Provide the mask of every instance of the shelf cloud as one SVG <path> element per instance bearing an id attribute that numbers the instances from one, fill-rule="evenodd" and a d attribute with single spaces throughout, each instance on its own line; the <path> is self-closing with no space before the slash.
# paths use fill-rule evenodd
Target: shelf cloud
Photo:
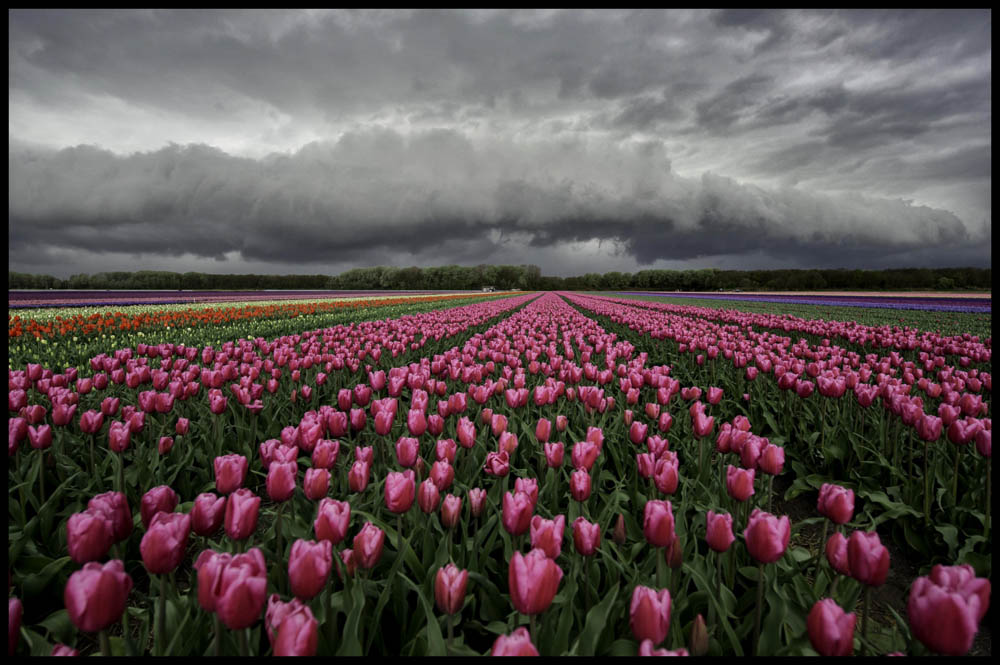
<path id="1" fill-rule="evenodd" d="M 991 265 L 990 12 L 675 12 L 394 11 L 390 12 L 15 11 L 9 13 L 9 260 L 12 271 L 61 273 L 105 269 L 188 269 L 212 272 L 332 272 L 366 264 L 537 263 L 547 275 L 659 267 L 814 267 Z"/>

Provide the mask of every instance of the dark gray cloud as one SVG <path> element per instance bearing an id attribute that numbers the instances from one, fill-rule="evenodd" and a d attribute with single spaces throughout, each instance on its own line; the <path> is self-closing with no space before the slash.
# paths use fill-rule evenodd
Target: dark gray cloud
<path id="1" fill-rule="evenodd" d="M 987 11 L 431 11 L 16 10 L 9 12 L 9 236 L 11 269 L 25 269 L 29 254 L 53 262 L 49 272 L 113 261 L 124 270 L 133 261 L 204 265 L 307 270 L 396 261 L 426 264 L 530 257 L 568 275 L 594 265 L 629 270 L 645 265 L 857 265 L 919 260 L 947 266 L 960 258 L 989 266 L 991 230 L 991 13 Z"/>

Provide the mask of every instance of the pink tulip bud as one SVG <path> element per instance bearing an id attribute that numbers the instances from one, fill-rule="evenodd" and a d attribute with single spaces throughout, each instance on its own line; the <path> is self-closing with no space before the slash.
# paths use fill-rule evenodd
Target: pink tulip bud
<path id="1" fill-rule="evenodd" d="M 79 630 L 87 632 L 98 632 L 119 621 L 125 610 L 128 595 L 133 586 L 131 578 L 125 573 L 122 561 L 112 560 L 104 564 L 90 562 L 71 575 L 64 588 L 64 602 L 71 621 Z"/>
<path id="2" fill-rule="evenodd" d="M 530 521 L 531 547 L 540 549 L 551 559 L 557 558 L 561 552 L 562 542 L 565 525 L 565 515 L 559 515 L 553 520 L 547 520 L 536 514 Z"/>
<path id="3" fill-rule="evenodd" d="M 493 645 L 491 651 L 491 656 L 539 656 L 539 653 L 532 643 L 530 635 L 527 629 L 523 626 L 518 628 L 510 635 L 502 635 L 498 636 Z"/>
<path id="4" fill-rule="evenodd" d="M 303 600 L 308 600 L 316 596 L 323 589 L 329 577 L 333 562 L 332 544 L 329 540 L 310 541 L 299 539 L 293 543 L 290 553 L 288 568 L 288 579 L 292 594 Z"/>
<path id="5" fill-rule="evenodd" d="M 358 566 L 367 569 L 373 568 L 378 562 L 381 557 L 384 545 L 385 533 L 380 529 L 370 522 L 366 522 L 362 529 L 355 537 L 353 543 L 353 557 Z"/>
<path id="6" fill-rule="evenodd" d="M 166 485 L 156 487 L 145 493 L 141 500 L 140 509 L 141 519 L 144 526 L 147 530 L 155 515 L 159 512 L 165 512 L 169 513 L 173 512 L 179 502 L 179 498 L 175 491 Z"/>
<path id="7" fill-rule="evenodd" d="M 93 497 L 88 503 L 88 510 L 100 512 L 107 518 L 111 525 L 112 530 L 113 542 L 120 542 L 128 537 L 133 529 L 133 518 L 125 495 L 119 492 L 107 492 Z M 174 507 L 170 507 L 171 512 Z"/>
<path id="8" fill-rule="evenodd" d="M 227 501 L 224 523 L 226 533 L 231 539 L 239 541 L 247 539 L 256 529 L 261 499 L 248 489 L 240 488 L 230 495 Z"/>
<path id="9" fill-rule="evenodd" d="M 716 513 L 710 510 L 707 514 L 706 519 L 706 540 L 711 549 L 717 552 L 725 552 L 730 546 L 735 539 L 732 529 L 733 520 L 731 515 L 727 513 Z"/>
<path id="10" fill-rule="evenodd" d="M 834 484 L 825 483 L 821 486 L 817 506 L 818 511 L 836 524 L 845 524 L 851 520 L 854 509 L 854 491 Z"/>
<path id="11" fill-rule="evenodd" d="M 324 468 L 311 468 L 306 470 L 303 485 L 304 492 L 307 498 L 312 501 L 316 501 L 326 496 L 329 490 L 330 476 L 330 472 Z"/>
<path id="12" fill-rule="evenodd" d="M 461 498 L 449 493 L 443 501 L 441 507 L 441 517 L 442 525 L 446 528 L 452 528 L 456 526 L 460 520 L 461 510 Z"/>
<path id="13" fill-rule="evenodd" d="M 437 571 L 435 582 L 435 598 L 438 609 L 447 614 L 456 614 L 461 611 L 465 598 L 469 575 L 467 570 L 459 569 L 454 563 L 450 563 Z"/>
<path id="14" fill-rule="evenodd" d="M 522 614 L 533 615 L 542 613 L 551 605 L 563 575 L 562 569 L 540 549 L 534 549 L 525 556 L 518 551 L 514 552 L 509 565 L 508 576 L 511 601 L 516 610 Z"/>
<path id="15" fill-rule="evenodd" d="M 199 536 L 209 536 L 215 533 L 222 525 L 225 516 L 226 498 L 217 496 L 211 492 L 199 494 L 196 498 L 190 513 L 192 530 Z"/>
<path id="16" fill-rule="evenodd" d="M 572 472 L 570 479 L 570 489 L 572 498 L 579 502 L 587 501 L 591 493 L 591 475 L 584 469 L 577 469 Z"/>
<path id="17" fill-rule="evenodd" d="M 71 515 L 67 523 L 67 547 L 69 555 L 74 562 L 81 564 L 98 560 L 104 557 L 110 549 L 113 542 L 113 536 L 112 525 L 103 512 L 89 509 L 83 512 Z"/>
<path id="18" fill-rule="evenodd" d="M 777 517 L 755 508 L 751 514 L 746 530 L 744 534 L 748 551 L 754 559 L 761 563 L 772 563 L 776 561 L 785 553 L 790 537 L 790 523 L 787 516 Z"/>
<path id="19" fill-rule="evenodd" d="M 729 465 L 727 469 L 727 490 L 730 496 L 739 501 L 746 501 L 749 497 L 755 493 L 753 484 L 755 475 L 754 469 L 740 469 L 733 466 Z"/>
<path id="20" fill-rule="evenodd" d="M 853 640 L 856 617 L 855 613 L 847 613 L 831 598 L 826 598 L 816 602 L 807 617 L 807 626 L 809 639 L 815 650 L 823 656 L 851 656 L 853 651 Z"/>
<path id="21" fill-rule="evenodd" d="M 881 543 L 877 533 L 873 531 L 868 533 L 855 531 L 848 540 L 848 565 L 850 572 L 850 576 L 862 583 L 871 586 L 880 586 L 886 582 L 889 566 L 889 552 Z"/>
<path id="22" fill-rule="evenodd" d="M 348 480 L 350 491 L 358 493 L 363 492 L 366 488 L 369 481 L 370 469 L 369 462 L 359 460 L 354 462 L 348 474 Z"/>
<path id="23" fill-rule="evenodd" d="M 573 533 L 574 545 L 577 552 L 583 556 L 593 556 L 600 545 L 601 537 L 601 531 L 599 525 L 595 523 L 591 523 L 582 516 L 576 518 L 573 523 Z"/>
<path id="24" fill-rule="evenodd" d="M 935 565 L 928 577 L 918 577 L 911 587 L 907 607 L 910 628 L 914 636 L 933 652 L 950 656 L 962 656 L 967 654 L 971 647 L 980 623 L 988 610 L 991 590 L 990 580 L 976 577 L 974 569 L 968 564 L 954 566 Z"/>
<path id="25" fill-rule="evenodd" d="M 674 538 L 674 518 L 670 501 L 650 500 L 645 504 L 643 530 L 645 536 L 648 542 L 655 547 L 668 547 Z"/>
<path id="26" fill-rule="evenodd" d="M 480 517 L 485 506 L 486 492 L 483 488 L 473 488 L 468 491 L 468 496 L 470 504 L 470 511 L 472 516 L 476 518 Z"/>
<path id="27" fill-rule="evenodd" d="M 828 540 L 825 546 L 825 551 L 827 559 L 833 569 L 837 572 L 846 576 L 850 575 L 850 570 L 848 562 L 847 538 L 842 534 L 836 531 Z"/>
<path id="28" fill-rule="evenodd" d="M 140 548 L 144 564 L 150 574 L 165 574 L 173 572 L 180 564 L 184 557 L 191 528 L 191 516 L 187 514 L 167 512 L 158 512 L 152 519 L 141 541 Z"/>
<path id="29" fill-rule="evenodd" d="M 670 591 L 665 589 L 658 592 L 653 589 L 642 586 L 636 586 L 633 592 L 630 608 L 630 625 L 633 634 L 639 641 L 650 640 L 653 646 L 664 641 L 668 635 L 670 623 L 671 601 Z"/>

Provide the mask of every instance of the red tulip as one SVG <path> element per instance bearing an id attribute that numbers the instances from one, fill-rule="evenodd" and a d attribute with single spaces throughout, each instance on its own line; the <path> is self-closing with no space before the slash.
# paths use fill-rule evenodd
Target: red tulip
<path id="1" fill-rule="evenodd" d="M 114 542 L 120 542 L 128 537 L 133 529 L 133 518 L 125 495 L 119 492 L 107 492 L 93 497 L 88 503 L 88 510 L 102 512 L 110 522 Z"/>
<path id="2" fill-rule="evenodd" d="M 353 558 L 360 567 L 367 569 L 373 568 L 378 562 L 381 557 L 384 545 L 385 533 L 370 522 L 366 522 L 362 529 L 355 537 L 353 541 Z"/>
<path id="3" fill-rule="evenodd" d="M 817 507 L 818 511 L 836 524 L 845 524 L 851 520 L 854 508 L 854 492 L 849 489 L 836 485 L 826 483 L 821 486 Z"/>
<path id="4" fill-rule="evenodd" d="M 512 604 L 518 612 L 528 615 L 540 614 L 550 606 L 563 576 L 562 569 L 540 549 L 532 549 L 527 556 L 518 551 L 513 554 L 509 566 L 509 585 Z"/>
<path id="5" fill-rule="evenodd" d="M 881 544 L 878 534 L 874 531 L 867 533 L 859 531 L 854 531 L 848 540 L 848 564 L 850 576 L 862 583 L 871 586 L 881 586 L 886 580 L 889 567 L 889 553 L 886 547 Z"/>
<path id="6" fill-rule="evenodd" d="M 148 529 L 153 517 L 159 512 L 165 512 L 169 513 L 173 512 L 179 502 L 179 498 L 175 491 L 167 486 L 163 485 L 151 489 L 142 497 L 140 508 L 141 519 L 144 527 Z"/>
<path id="7" fill-rule="evenodd" d="M 316 596 L 323 588 L 327 582 L 332 565 L 332 544 L 329 540 L 310 541 L 299 539 L 293 543 L 290 554 L 288 566 L 288 578 L 292 594 L 301 599 L 308 600 Z"/>
<path id="8" fill-rule="evenodd" d="M 71 515 L 67 523 L 67 547 L 69 555 L 74 562 L 81 564 L 100 559 L 104 557 L 110 549 L 113 542 L 112 524 L 102 511 L 87 509 L 89 510 Z"/>
<path id="9" fill-rule="evenodd" d="M 465 598 L 469 574 L 467 570 L 459 569 L 454 563 L 450 563 L 446 566 L 438 569 L 435 580 L 435 600 L 440 611 L 447 614 L 455 614 L 460 612 Z"/>
<path id="10" fill-rule="evenodd" d="M 225 514 L 226 502 L 226 497 L 217 497 L 214 493 L 201 493 L 196 497 L 190 513 L 192 530 L 199 536 L 209 536 L 215 533 L 222 525 Z"/>
<path id="11" fill-rule="evenodd" d="M 709 510 L 706 516 L 706 540 L 711 549 L 717 552 L 725 552 L 730 546 L 735 539 L 732 529 L 733 519 L 731 515 L 727 513 L 719 513 Z"/>
<path id="12" fill-rule="evenodd" d="M 911 588 L 907 605 L 907 610 L 910 627 L 914 636 L 933 652 L 950 656 L 965 656 L 971 647 L 979 625 L 989 607 L 991 585 L 988 579 L 976 578 L 974 569 L 968 564 L 955 566 L 934 565 L 928 577 L 917 577 Z"/>
<path id="13" fill-rule="evenodd" d="M 645 504 L 643 530 L 645 536 L 648 542 L 655 547 L 668 547 L 674 538 L 674 518 L 670 501 L 650 500 Z"/>
<path id="14" fill-rule="evenodd" d="M 601 531 L 599 525 L 595 523 L 591 523 L 582 516 L 575 519 L 572 525 L 574 544 L 577 552 L 584 556 L 593 556 L 600 545 L 601 537 Z"/>
<path id="15" fill-rule="evenodd" d="M 64 588 L 64 603 L 72 623 L 81 631 L 96 632 L 103 630 L 120 619 L 125 609 L 128 595 L 133 586 L 132 579 L 125 573 L 122 561 L 116 559 L 103 564 L 90 562 L 71 575 Z"/>
<path id="16" fill-rule="evenodd" d="M 191 518 L 190 514 L 160 512 L 154 516 L 140 543 L 140 550 L 144 564 L 150 574 L 165 574 L 173 572 L 180 564 L 184 557 L 191 528 Z"/>
<path id="17" fill-rule="evenodd" d="M 240 488 L 233 493 L 227 500 L 224 524 L 226 533 L 231 539 L 239 541 L 248 538 L 256 529 L 261 499 L 248 489 Z"/>
<path id="18" fill-rule="evenodd" d="M 823 656 L 851 656 L 853 651 L 853 638 L 857 615 L 853 613 L 847 613 L 831 598 L 825 598 L 815 603 L 808 615 L 807 620 L 808 635 L 813 648 Z"/>
<path id="19" fill-rule="evenodd" d="M 498 636 L 493 645 L 491 651 L 491 656 L 539 656 L 539 653 L 532 643 L 530 635 L 527 629 L 523 626 L 518 628 L 510 635 L 502 635 Z"/>
<path id="20" fill-rule="evenodd" d="M 642 586 L 636 586 L 633 592 L 630 608 L 630 626 L 633 634 L 638 641 L 650 640 L 654 646 L 664 641 L 668 635 L 670 623 L 671 599 L 669 590 L 663 589 L 658 592 L 653 589 Z"/>
<path id="21" fill-rule="evenodd" d="M 348 502 L 337 501 L 329 498 L 324 498 L 319 502 L 317 517 L 314 523 L 314 529 L 317 539 L 328 541 L 333 545 L 337 545 L 345 539 L 349 525 L 352 508 Z"/>

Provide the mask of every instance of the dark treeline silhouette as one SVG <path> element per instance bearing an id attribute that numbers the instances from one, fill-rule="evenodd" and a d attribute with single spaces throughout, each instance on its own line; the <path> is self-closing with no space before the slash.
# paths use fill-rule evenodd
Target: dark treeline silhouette
<path id="1" fill-rule="evenodd" d="M 816 269 L 800 270 L 642 270 L 635 273 L 612 272 L 568 277 L 544 276 L 536 265 L 480 265 L 473 267 L 451 265 L 425 268 L 374 267 L 353 269 L 335 276 L 321 275 L 283 275 L 179 273 L 161 271 L 109 272 L 73 275 L 66 280 L 50 276 L 9 272 L 9 289 L 249 290 L 270 289 L 305 290 L 465 290 L 492 286 L 498 290 L 655 290 L 659 291 L 770 290 L 974 290 L 991 288 L 991 268 L 926 268 L 871 270 Z"/>

